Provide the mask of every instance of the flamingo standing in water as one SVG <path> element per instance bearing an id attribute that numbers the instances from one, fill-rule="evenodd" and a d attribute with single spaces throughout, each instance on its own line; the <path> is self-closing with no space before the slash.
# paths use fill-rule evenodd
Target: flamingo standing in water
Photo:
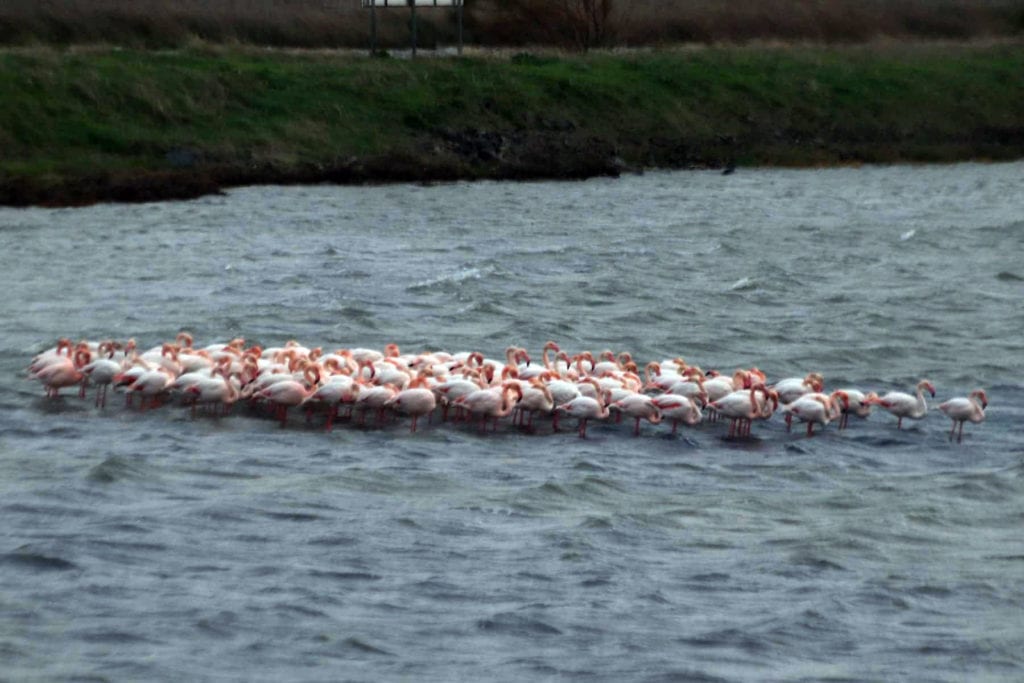
<path id="1" fill-rule="evenodd" d="M 79 349 L 70 357 L 60 355 L 53 357 L 43 365 L 30 378 L 40 380 L 45 387 L 47 396 L 54 398 L 58 397 L 60 389 L 81 384 L 80 396 L 84 396 L 85 388 L 83 382 L 86 376 L 80 369 L 89 362 L 89 352 L 84 349 Z"/>
<path id="2" fill-rule="evenodd" d="M 480 431 L 486 430 L 486 422 L 489 417 L 493 420 L 492 431 L 496 430 L 498 418 L 510 415 L 523 394 L 522 390 L 517 383 L 508 383 L 499 387 L 492 387 L 475 391 L 458 399 L 457 404 L 468 411 L 472 415 L 479 415 L 481 420 L 480 425 Z M 515 399 L 510 398 L 514 393 Z"/>
<path id="3" fill-rule="evenodd" d="M 773 398 L 766 386 L 762 383 L 756 383 L 748 389 L 735 391 L 717 400 L 708 403 L 714 410 L 731 419 L 728 437 L 749 435 L 749 426 L 752 420 L 769 416 L 772 412 Z M 764 400 L 758 400 L 757 393 L 764 395 Z"/>
<path id="4" fill-rule="evenodd" d="M 653 397 L 652 401 L 661 411 L 662 417 L 672 419 L 672 435 L 676 434 L 679 422 L 691 426 L 700 423 L 703 416 L 701 410 L 696 401 L 687 396 L 671 393 L 668 393 Z"/>
<path id="5" fill-rule="evenodd" d="M 529 381 L 523 391 L 523 395 L 517 406 L 521 416 L 520 425 L 528 414 L 527 428 L 532 429 L 534 416 L 538 412 L 549 414 L 554 410 L 555 402 L 552 392 L 539 376 Z"/>
<path id="6" fill-rule="evenodd" d="M 399 392 L 384 402 L 383 406 L 392 408 L 397 412 L 412 416 L 411 432 L 415 432 L 417 427 L 417 421 L 420 416 L 426 415 L 429 419 L 436 406 L 436 398 L 434 393 L 427 385 L 426 377 L 417 377 L 410 383 L 409 387 Z"/>
<path id="7" fill-rule="evenodd" d="M 609 408 L 601 400 L 586 396 L 580 395 L 568 402 L 557 406 L 556 412 L 579 418 L 578 428 L 580 437 L 585 439 L 588 420 L 593 419 L 607 419 L 610 414 Z"/>
<path id="8" fill-rule="evenodd" d="M 979 423 L 985 420 L 985 409 L 988 405 L 987 396 L 984 390 L 978 389 L 971 392 L 969 397 L 956 397 L 944 402 L 939 405 L 939 410 L 952 420 L 953 424 L 948 439 L 952 441 L 954 433 L 959 425 L 958 443 L 962 442 L 964 422 L 968 421 Z"/>
<path id="9" fill-rule="evenodd" d="M 802 378 L 794 377 L 782 379 L 771 386 L 777 392 L 781 403 L 785 405 L 790 404 L 805 394 L 822 392 L 824 384 L 823 375 L 814 371 Z M 791 428 L 792 420 L 792 413 L 787 412 L 785 418 L 788 432 Z"/>
<path id="10" fill-rule="evenodd" d="M 110 358 L 98 358 L 82 367 L 82 371 L 97 387 L 95 401 L 97 407 L 105 407 L 108 390 L 116 375 L 124 370 L 123 364 Z"/>
<path id="11" fill-rule="evenodd" d="M 848 402 L 841 407 L 842 412 L 838 426 L 838 430 L 844 430 L 848 425 L 849 417 L 851 413 L 862 419 L 868 418 L 872 410 L 872 403 L 868 401 L 873 400 L 879 396 L 874 392 L 865 393 L 856 389 L 841 389 L 840 391 L 847 396 Z"/>
<path id="12" fill-rule="evenodd" d="M 611 403 L 607 408 L 631 417 L 635 418 L 634 436 L 640 436 L 640 419 L 645 419 L 654 424 L 660 423 L 662 419 L 661 410 L 651 397 L 643 394 L 634 393 Z"/>
<path id="13" fill-rule="evenodd" d="M 276 413 L 281 421 L 282 429 L 286 426 L 288 408 L 301 405 L 311 398 L 318 387 L 319 377 L 314 367 L 308 366 L 304 371 L 304 381 L 300 382 L 294 379 L 287 379 L 276 382 L 258 391 L 257 396 L 268 401 L 274 405 Z"/>
<path id="14" fill-rule="evenodd" d="M 240 395 L 239 389 L 229 377 L 217 375 L 211 377 L 201 378 L 187 387 L 184 393 L 193 397 L 192 408 L 192 417 L 195 417 L 197 404 L 203 404 L 213 413 L 216 406 L 221 406 L 223 414 L 227 414 L 230 408 L 238 399 Z"/>
<path id="15" fill-rule="evenodd" d="M 924 417 L 927 413 L 927 404 L 924 397 L 925 389 L 934 397 L 935 393 L 934 387 L 930 381 L 923 379 L 916 386 L 916 397 L 903 392 L 889 392 L 883 396 L 865 400 L 865 404 L 878 405 L 898 417 L 897 429 L 902 429 L 902 420 L 906 418 L 918 420 Z"/>
<path id="16" fill-rule="evenodd" d="M 818 392 L 805 394 L 790 403 L 783 406 L 784 413 L 788 416 L 795 416 L 802 421 L 807 423 L 807 437 L 813 436 L 813 428 L 815 424 L 820 424 L 823 428 L 833 419 L 841 414 L 842 409 L 836 401 L 841 402 L 847 409 L 849 405 L 849 396 L 840 390 L 828 395 Z"/>

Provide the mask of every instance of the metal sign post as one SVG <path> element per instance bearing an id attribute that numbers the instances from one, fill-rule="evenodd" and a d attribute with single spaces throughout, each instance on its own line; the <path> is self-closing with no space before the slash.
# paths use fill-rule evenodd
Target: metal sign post
<path id="1" fill-rule="evenodd" d="M 456 8 L 458 27 L 458 40 L 457 53 L 460 57 L 463 52 L 463 8 L 464 0 L 361 0 L 362 7 L 370 9 L 370 55 L 375 55 L 377 51 L 377 25 L 376 10 L 378 6 L 385 8 L 406 7 L 411 11 L 410 23 L 411 35 L 411 54 L 414 59 L 416 55 L 418 27 L 417 20 L 417 7 L 452 7 Z"/>

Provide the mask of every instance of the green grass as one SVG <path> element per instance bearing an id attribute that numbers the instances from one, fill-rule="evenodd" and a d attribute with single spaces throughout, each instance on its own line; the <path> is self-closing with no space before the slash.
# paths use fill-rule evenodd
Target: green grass
<path id="1" fill-rule="evenodd" d="M 1024 157 L 1024 45 L 909 45 L 839 48 L 727 48 L 567 56 L 521 55 L 510 59 L 484 58 L 402 60 L 374 59 L 339 53 L 294 53 L 220 48 L 162 52 L 103 49 L 64 52 L 45 48 L 0 52 L 0 178 L 47 182 L 100 172 L 174 171 L 168 151 L 182 148 L 199 152 L 204 166 L 230 168 L 271 167 L 280 171 L 331 166 L 348 160 L 401 155 L 435 165 L 443 130 L 538 131 L 559 138 L 606 140 L 631 166 L 713 164 L 726 160 L 747 164 L 817 164 L 856 161 L 939 160 Z M 463 176 L 487 176 L 489 170 L 473 160 L 460 160 Z"/>

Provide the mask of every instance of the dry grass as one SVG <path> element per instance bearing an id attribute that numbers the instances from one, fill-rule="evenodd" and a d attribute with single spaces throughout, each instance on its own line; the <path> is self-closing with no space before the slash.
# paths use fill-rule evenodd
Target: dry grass
<path id="1" fill-rule="evenodd" d="M 612 11 L 592 45 L 619 46 L 665 45 L 683 42 L 730 43 L 771 40 L 828 43 L 855 43 L 886 37 L 900 39 L 973 39 L 1024 35 L 1024 0 L 674 0 L 613 0 Z M 55 44 L 113 44 L 134 47 L 181 47 L 200 42 L 312 48 L 362 48 L 369 42 L 369 15 L 354 0 L 155 0 L 5 0 L 0 7 L 0 45 Z M 579 48 L 580 38 L 564 14 L 551 9 L 575 0 L 470 0 L 465 17 L 465 42 L 482 46 L 554 45 Z M 420 45 L 427 48 L 456 42 L 456 17 L 451 9 L 423 9 L 418 12 Z M 409 43 L 408 12 L 400 9 L 378 10 L 380 45 L 399 48 Z"/>

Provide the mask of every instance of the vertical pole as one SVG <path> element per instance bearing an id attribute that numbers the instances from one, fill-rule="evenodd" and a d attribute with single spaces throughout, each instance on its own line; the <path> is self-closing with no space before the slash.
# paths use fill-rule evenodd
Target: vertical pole
<path id="1" fill-rule="evenodd" d="M 375 56 L 377 52 L 377 22 L 375 9 L 377 0 L 370 0 L 371 6 L 370 4 L 371 11 L 370 15 L 371 29 L 371 44 L 370 55 Z"/>
<path id="2" fill-rule="evenodd" d="M 457 10 L 458 20 L 458 43 L 457 54 L 462 57 L 463 47 L 463 10 L 464 0 L 457 0 L 458 2 Z"/>
<path id="3" fill-rule="evenodd" d="M 411 10 L 411 57 L 415 59 L 417 48 L 417 23 L 416 0 L 408 0 Z"/>

